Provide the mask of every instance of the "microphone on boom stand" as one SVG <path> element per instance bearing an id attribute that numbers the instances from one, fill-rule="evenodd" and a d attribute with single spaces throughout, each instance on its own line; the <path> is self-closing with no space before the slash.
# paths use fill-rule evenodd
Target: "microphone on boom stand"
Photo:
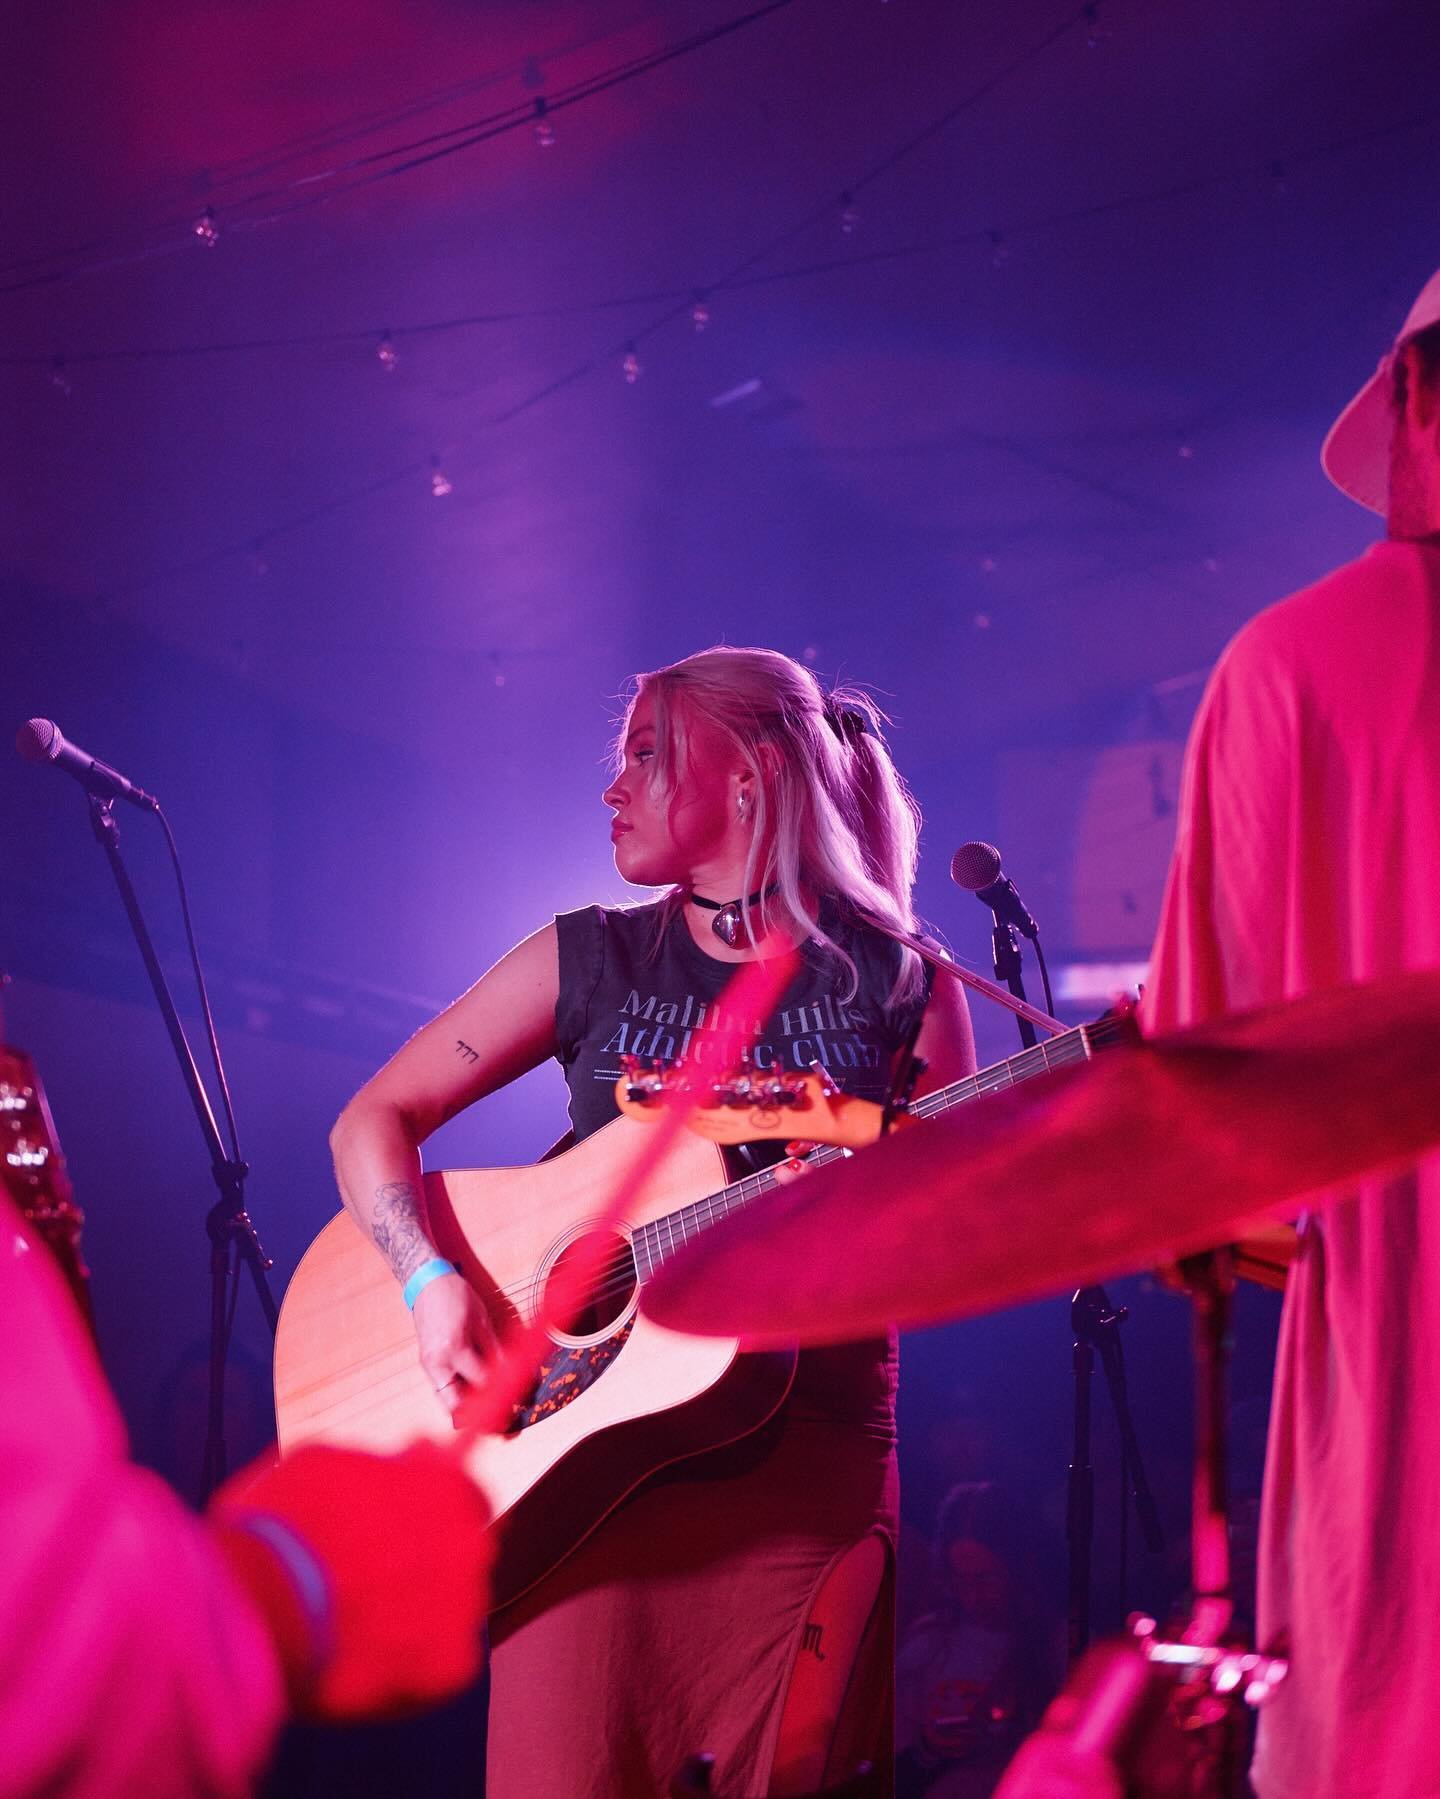
<path id="1" fill-rule="evenodd" d="M 976 898 L 992 912 L 994 923 L 992 937 L 995 978 L 1004 981 L 1017 998 L 1025 999 L 1019 938 L 1022 934 L 1034 944 L 1045 992 L 1046 1009 L 1053 1014 L 1054 1008 L 1048 975 L 1036 921 L 1023 902 L 1013 882 L 1004 874 L 999 851 L 993 845 L 977 840 L 962 845 L 952 856 L 951 876 L 958 886 L 975 894 Z M 1037 1043 L 1034 1028 L 1023 1018 L 1017 1021 L 1023 1047 L 1032 1048 Z"/>

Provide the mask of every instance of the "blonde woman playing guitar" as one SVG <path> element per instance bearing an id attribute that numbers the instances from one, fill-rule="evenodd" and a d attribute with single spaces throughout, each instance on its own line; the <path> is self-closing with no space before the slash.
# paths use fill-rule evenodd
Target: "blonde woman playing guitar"
<path id="1" fill-rule="evenodd" d="M 918 817 L 861 693 L 824 693 L 808 669 L 771 650 L 714 648 L 637 680 L 605 793 L 618 872 L 628 883 L 665 892 L 653 903 L 564 914 L 518 945 L 392 1059 L 348 1105 L 331 1134 L 338 1180 L 350 1216 L 385 1258 L 412 1305 L 419 1362 L 447 1410 L 483 1379 L 495 1326 L 487 1301 L 442 1259 L 423 1208 L 419 1146 L 441 1122 L 553 1055 L 565 1067 L 574 1135 L 581 1141 L 614 1120 L 620 1057 L 631 1054 L 703 1067 L 716 1002 L 728 978 L 768 937 L 800 948 L 802 967 L 771 1017 L 755 1021 L 754 1064 L 789 1071 L 820 1065 L 847 1091 L 882 1100 L 893 1060 L 919 1019 L 924 1092 L 974 1068 L 969 1018 L 956 983 L 931 984 L 921 961 L 884 934 L 885 926 L 911 931 Z M 493 1700 L 486 1790 L 496 1799 L 553 1793 L 589 1799 L 662 1791 L 691 1751 L 713 1751 L 717 1794 L 800 1793 L 866 1759 L 889 1766 L 892 1549 L 895 1534 L 894 1341 L 800 1353 L 788 1389 L 760 1382 L 750 1429 L 677 1460 L 637 1486 L 552 1570 L 491 1618 Z"/>

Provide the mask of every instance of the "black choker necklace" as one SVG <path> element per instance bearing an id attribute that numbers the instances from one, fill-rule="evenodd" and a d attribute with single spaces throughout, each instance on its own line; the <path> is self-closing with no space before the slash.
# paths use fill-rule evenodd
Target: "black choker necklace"
<path id="1" fill-rule="evenodd" d="M 739 898 L 726 903 L 707 898 L 692 892 L 689 896 L 691 903 L 716 914 L 712 922 L 712 931 L 727 947 L 734 948 L 740 940 L 743 925 L 742 902 Z M 753 907 L 778 891 L 778 884 L 773 884 L 751 895 L 744 904 Z"/>

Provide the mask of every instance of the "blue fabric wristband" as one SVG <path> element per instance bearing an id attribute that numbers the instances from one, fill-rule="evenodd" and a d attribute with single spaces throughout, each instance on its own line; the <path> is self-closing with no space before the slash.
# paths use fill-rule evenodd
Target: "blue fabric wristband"
<path id="1" fill-rule="evenodd" d="M 421 1291 L 434 1280 L 448 1274 L 458 1274 L 459 1270 L 450 1260 L 434 1257 L 424 1262 L 411 1274 L 403 1289 L 403 1298 L 408 1309 L 412 1310 Z"/>

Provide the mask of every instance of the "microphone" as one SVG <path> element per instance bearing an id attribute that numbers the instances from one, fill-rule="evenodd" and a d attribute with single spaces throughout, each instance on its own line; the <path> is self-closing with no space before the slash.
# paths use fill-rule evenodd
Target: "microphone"
<path id="1" fill-rule="evenodd" d="M 159 801 L 132 783 L 117 771 L 67 740 L 53 721 L 42 718 L 31 718 L 18 730 L 15 747 L 21 756 L 34 763 L 51 763 L 76 779 L 93 795 L 108 800 L 123 798 L 145 810 L 159 812 Z"/>
<path id="2" fill-rule="evenodd" d="M 999 850 L 987 843 L 974 840 L 961 846 L 954 854 L 951 865 L 951 875 L 956 884 L 972 893 L 995 914 L 997 922 L 1012 925 L 1023 935 L 1033 941 L 1038 938 L 1038 926 L 1021 899 L 1012 881 L 1003 874 Z"/>

